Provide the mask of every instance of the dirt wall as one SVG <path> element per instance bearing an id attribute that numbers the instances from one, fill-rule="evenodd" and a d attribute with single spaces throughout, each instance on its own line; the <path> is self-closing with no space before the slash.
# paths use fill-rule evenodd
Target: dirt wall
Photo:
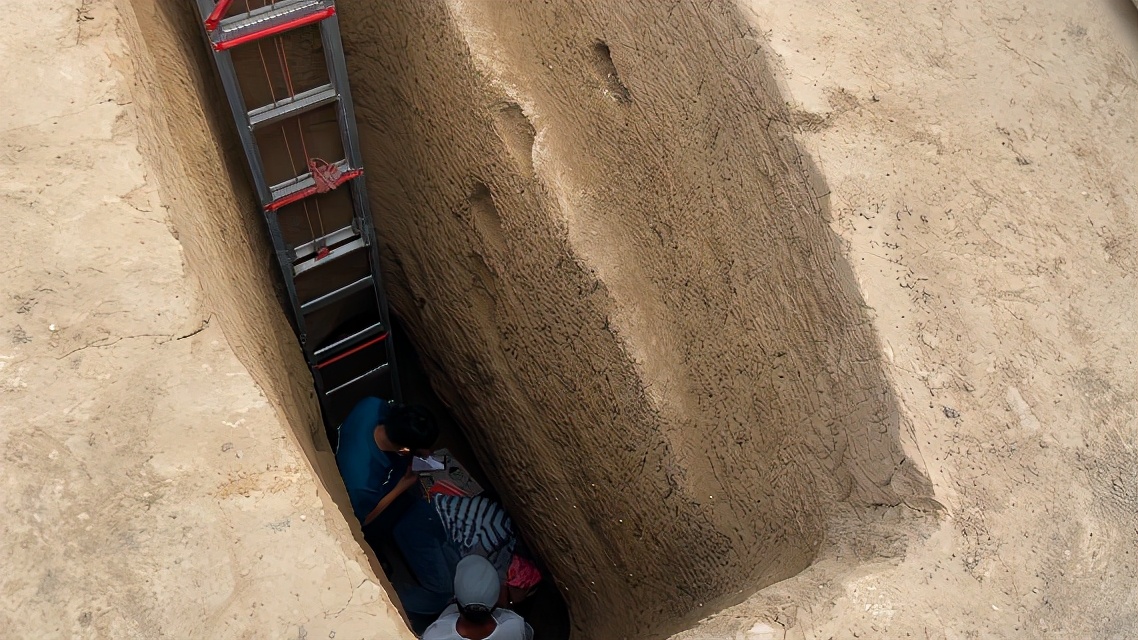
<path id="1" fill-rule="evenodd" d="M 838 504 L 893 504 L 928 487 L 904 453 L 897 407 L 879 366 L 877 341 L 810 186 L 752 33 L 729 6 L 687 4 L 374 3 L 343 0 L 339 6 L 375 214 L 387 261 L 391 299 L 433 367 L 436 387 L 460 415 L 522 526 L 548 561 L 570 604 L 580 637 L 609 638 L 655 634 L 719 599 L 787 577 L 806 566 Z"/>

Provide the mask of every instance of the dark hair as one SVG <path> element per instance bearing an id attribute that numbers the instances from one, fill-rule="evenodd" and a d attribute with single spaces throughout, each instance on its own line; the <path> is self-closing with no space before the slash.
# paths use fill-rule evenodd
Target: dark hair
<path id="1" fill-rule="evenodd" d="M 438 437 L 439 430 L 434 418 L 424 407 L 416 406 L 398 405 L 393 408 L 384 421 L 385 433 L 387 437 L 393 444 L 414 450 L 432 447 Z"/>
<path id="2" fill-rule="evenodd" d="M 483 624 L 489 621 L 492 617 L 492 609 L 480 604 L 464 607 L 459 604 L 459 611 L 462 617 L 468 621 L 475 624 Z"/>

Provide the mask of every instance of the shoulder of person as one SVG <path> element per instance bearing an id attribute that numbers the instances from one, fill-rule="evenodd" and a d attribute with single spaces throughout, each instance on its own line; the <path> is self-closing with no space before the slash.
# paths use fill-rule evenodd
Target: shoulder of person
<path id="1" fill-rule="evenodd" d="M 440 614 L 437 620 L 427 627 L 422 636 L 422 640 L 452 640 L 459 637 L 454 629 L 459 616 L 457 605 L 452 604 Z"/>
<path id="2" fill-rule="evenodd" d="M 360 400 L 344 420 L 341 428 L 348 428 L 354 430 L 371 430 L 389 414 L 391 409 L 390 403 L 372 395 Z"/>
<path id="3" fill-rule="evenodd" d="M 493 615 L 497 623 L 504 628 L 513 628 L 522 629 L 527 624 L 522 616 L 511 610 L 502 608 L 496 608 Z"/>

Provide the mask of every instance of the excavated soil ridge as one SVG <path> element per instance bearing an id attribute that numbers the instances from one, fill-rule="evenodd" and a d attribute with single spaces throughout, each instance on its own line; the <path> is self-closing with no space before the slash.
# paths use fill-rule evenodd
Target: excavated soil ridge
<path id="1" fill-rule="evenodd" d="M 881 366 L 878 343 L 834 236 L 828 229 L 754 35 L 732 6 L 646 3 L 639 6 L 341 0 L 338 4 L 372 200 L 392 303 L 428 364 L 437 393 L 452 407 L 530 542 L 548 564 L 574 615 L 576 638 L 656 637 L 752 590 L 796 574 L 809 564 L 833 520 L 848 510 L 929 496 L 928 481 L 907 455 L 902 418 Z M 303 363 L 272 290 L 272 266 L 236 145 L 191 9 L 152 0 L 133 0 L 147 53 L 154 59 L 154 103 L 175 146 L 150 145 L 172 195 L 201 206 L 179 229 L 239 356 L 294 429 L 342 509 L 346 502 L 321 432 Z"/>

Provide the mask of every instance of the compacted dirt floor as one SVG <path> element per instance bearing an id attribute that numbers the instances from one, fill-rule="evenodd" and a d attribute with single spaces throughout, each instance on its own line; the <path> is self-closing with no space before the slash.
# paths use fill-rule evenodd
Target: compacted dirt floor
<path id="1" fill-rule="evenodd" d="M 1135 361 L 1138 179 L 1138 10 L 1121 1 L 1016 3 L 742 0 L 751 31 L 736 35 L 760 44 L 787 106 L 787 123 L 864 301 L 888 382 L 896 392 L 906 458 L 931 481 L 932 498 L 884 501 L 829 514 L 805 571 L 754 593 L 742 592 L 729 607 L 695 605 L 677 639 L 861 638 L 1132 638 L 1138 634 L 1138 409 Z M 11 0 L 0 20 L 0 133 L 0 219 L 9 231 L 8 262 L 0 267 L 0 564 L 0 637 L 410 638 L 345 513 L 328 453 L 322 447 L 304 370 L 272 293 L 270 264 L 242 178 L 220 187 L 178 172 L 165 131 L 184 116 L 159 112 L 134 6 L 124 0 Z M 471 25 L 490 19 L 456 1 L 452 12 Z M 522 126 L 521 107 L 505 105 L 502 123 Z M 202 147 L 207 166 L 234 150 Z M 489 55 L 482 35 L 470 31 L 472 48 Z M 630 44 L 613 42 L 616 61 Z M 608 87 L 618 104 L 625 86 Z"/>

